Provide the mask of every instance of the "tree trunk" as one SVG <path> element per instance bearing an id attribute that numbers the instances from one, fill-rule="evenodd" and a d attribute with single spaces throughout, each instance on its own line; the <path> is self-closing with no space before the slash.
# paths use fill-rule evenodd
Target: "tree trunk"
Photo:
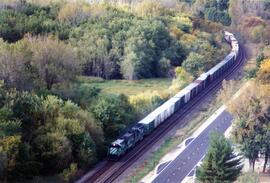
<path id="1" fill-rule="evenodd" d="M 265 173 L 266 167 L 268 160 L 268 151 L 266 151 L 265 154 L 265 159 L 263 169 L 263 173 Z"/>

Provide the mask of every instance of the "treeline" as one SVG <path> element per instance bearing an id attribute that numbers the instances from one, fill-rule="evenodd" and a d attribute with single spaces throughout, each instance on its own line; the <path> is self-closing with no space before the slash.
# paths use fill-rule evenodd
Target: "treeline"
<path id="1" fill-rule="evenodd" d="M 1 6 L 0 15 L 0 78 L 3 82 L 0 89 L 0 181 L 31 179 L 36 176 L 59 175 L 66 181 L 75 175 L 78 169 L 92 166 L 106 155 L 107 145 L 116 138 L 123 130 L 162 103 L 170 95 L 162 96 L 157 93 L 146 93 L 128 98 L 123 95 L 106 94 L 89 84 L 83 84 L 79 81 L 82 75 L 87 76 L 98 76 L 107 79 L 137 79 L 155 77 L 176 76 L 172 88 L 177 91 L 192 79 L 211 67 L 226 55 L 229 49 L 223 43 L 220 25 L 181 13 L 175 9 L 170 9 L 159 3 L 148 1 L 140 3 L 134 7 L 105 4 L 88 4 L 84 2 L 58 3 L 47 3 L 40 5 L 19 1 L 10 5 L 8 1 L 5 5 Z M 175 66 L 181 66 L 174 73 Z"/>
<path id="2" fill-rule="evenodd" d="M 182 45 L 171 37 L 166 27 L 167 22 L 165 18 L 157 17 L 137 17 L 130 13 L 106 5 L 97 7 L 92 11 L 94 5 L 90 5 L 85 3 L 69 3 L 62 6 L 58 5 L 41 7 L 33 4 L 25 3 L 18 9 L 5 9 L 0 12 L 0 35 L 5 41 L 14 42 L 22 39 L 26 32 L 35 35 L 42 35 L 51 34 L 56 36 L 61 40 L 67 40 L 77 49 L 78 57 L 82 62 L 84 74 L 101 77 L 108 79 L 119 79 L 123 78 L 130 79 L 136 79 L 166 76 L 168 70 L 170 66 L 179 66 L 185 57 L 185 53 Z"/>
<path id="3" fill-rule="evenodd" d="M 198 32 L 192 35 L 192 40 L 185 40 L 185 38 L 190 39 L 188 36 L 196 30 L 190 17 L 165 8 L 161 4 L 150 1 L 146 1 L 138 5 L 134 10 L 124 7 L 114 7 L 104 4 L 71 3 L 61 4 L 54 4 L 46 6 L 40 6 L 28 3 L 21 4 L 19 8 L 11 8 L 3 9 L 0 13 L 0 35 L 4 41 L 15 42 L 23 38 L 26 33 L 39 36 L 52 35 L 70 45 L 77 51 L 73 53 L 73 57 L 80 61 L 81 68 L 81 72 L 86 75 L 102 77 L 106 79 L 137 79 L 167 76 L 171 68 L 176 66 L 180 66 L 187 56 L 190 51 L 199 52 L 205 54 L 220 55 L 215 53 L 220 50 L 219 45 L 213 36 Z M 200 58 L 206 59 L 211 62 L 210 66 L 214 64 L 215 58 L 211 57 L 203 58 L 204 55 L 194 55 L 187 62 Z M 201 42 L 192 43 L 190 42 L 202 38 Z M 195 45 L 192 48 L 189 44 Z M 204 66 L 201 63 L 198 67 Z M 208 49 L 206 54 L 204 49 Z"/>

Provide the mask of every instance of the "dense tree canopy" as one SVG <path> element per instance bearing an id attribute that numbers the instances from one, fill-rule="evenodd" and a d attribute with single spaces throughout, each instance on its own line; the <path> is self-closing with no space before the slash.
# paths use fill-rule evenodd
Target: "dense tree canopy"
<path id="1" fill-rule="evenodd" d="M 208 30 L 208 23 L 201 19 L 196 22 L 196 18 L 179 10 L 177 2 L 157 2 L 150 0 L 137 3 L 131 6 L 118 4 L 102 3 L 87 3 L 83 1 L 30 1 L 26 0 L 18 1 L 7 1 L 0 2 L 0 144 L 0 181 L 4 181 L 30 179 L 36 176 L 51 175 L 61 175 L 65 181 L 75 174 L 77 169 L 93 165 L 106 155 L 106 145 L 117 138 L 125 129 L 157 107 L 169 97 L 169 92 L 160 91 L 148 92 L 129 97 L 112 94 L 94 86 L 91 81 L 85 82 L 80 80 L 92 78 L 101 80 L 118 79 L 134 80 L 147 78 L 168 77 L 175 77 L 173 87 L 176 92 L 195 77 L 201 72 L 213 66 L 230 49 L 223 46 L 219 27 L 213 24 L 214 29 Z M 222 6 L 218 8 L 223 12 L 226 8 Z"/>
<path id="2" fill-rule="evenodd" d="M 112 95 L 108 96 L 104 95 L 106 96 L 100 96 L 95 105 L 94 105 L 92 110 L 95 117 L 98 120 L 102 123 L 102 126 L 106 135 L 107 136 L 105 136 L 107 140 L 112 140 L 118 136 L 121 131 L 127 127 L 131 123 L 134 118 L 134 116 L 132 116 L 132 108 L 128 102 L 127 98 L 123 95 L 118 96 Z"/>
<path id="3" fill-rule="evenodd" d="M 26 3 L 17 11 L 13 9 L 0 10 L 0 36 L 5 40 L 10 42 L 14 42 L 22 38 L 25 33 L 40 34 L 52 33 L 59 36 L 60 39 L 67 39 L 67 34 L 68 28 L 66 24 L 62 22 L 55 21 L 58 11 L 57 5 L 51 6 L 45 6 L 41 7 L 30 3 Z"/>
<path id="4" fill-rule="evenodd" d="M 72 80 L 79 71 L 79 63 L 76 59 L 76 54 L 73 49 L 73 48 L 57 39 L 54 39 L 46 37 L 26 37 L 26 38 L 16 43 L 10 45 L 0 40 L 0 60 L 1 64 L 0 71 L 0 76 L 8 86 L 13 87 L 20 89 L 28 89 L 40 87 L 50 90 L 54 84 L 61 82 Z"/>
<path id="5" fill-rule="evenodd" d="M 41 173 L 45 175 L 60 172 L 69 167 L 70 163 L 75 162 L 81 167 L 87 166 L 95 163 L 96 159 L 96 153 L 102 149 L 102 145 L 103 137 L 102 130 L 99 125 L 88 113 L 75 104 L 70 101 L 65 102 L 55 96 L 39 97 L 34 94 L 26 92 L 21 93 L 16 91 L 5 91 L 1 89 L 5 96 L 1 99 L 7 102 L 1 108 L 1 119 L 0 126 L 2 127 L 0 132 L 1 136 L 0 147 L 0 151 L 1 157 L 5 159 L 1 165 L 5 169 L 1 169 L 1 175 L 6 176 L 18 176 L 17 179 L 26 178 L 30 178 Z"/>
<path id="6" fill-rule="evenodd" d="M 197 53 L 191 52 L 187 58 L 183 63 L 183 67 L 190 73 L 192 73 L 193 76 L 197 77 L 200 73 L 201 71 L 200 70 L 203 66 L 203 61 L 204 57 L 201 55 Z"/>

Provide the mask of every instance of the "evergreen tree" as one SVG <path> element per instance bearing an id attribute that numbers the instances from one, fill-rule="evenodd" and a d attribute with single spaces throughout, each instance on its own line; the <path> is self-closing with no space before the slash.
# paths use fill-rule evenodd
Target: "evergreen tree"
<path id="1" fill-rule="evenodd" d="M 229 141 L 227 140 L 226 140 L 224 136 L 216 133 L 215 133 L 211 135 L 211 137 L 210 146 L 201 167 L 197 170 L 197 179 L 205 183 L 229 183 L 235 181 L 241 172 L 241 170 L 243 166 L 241 163 L 242 158 L 235 154 Z"/>

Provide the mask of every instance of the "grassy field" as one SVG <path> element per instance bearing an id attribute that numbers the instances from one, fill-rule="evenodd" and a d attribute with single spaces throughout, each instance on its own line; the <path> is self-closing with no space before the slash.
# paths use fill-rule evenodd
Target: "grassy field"
<path id="1" fill-rule="evenodd" d="M 125 80 L 105 80 L 101 78 L 93 77 L 78 77 L 78 82 L 82 84 L 90 84 L 99 88 L 103 91 L 102 92 L 108 93 L 121 94 L 121 93 L 127 95 L 127 96 L 134 95 L 145 92 L 146 91 L 161 91 L 166 90 L 170 87 L 171 83 L 172 80 L 169 78 L 165 78 L 145 79 L 133 81 Z"/>

